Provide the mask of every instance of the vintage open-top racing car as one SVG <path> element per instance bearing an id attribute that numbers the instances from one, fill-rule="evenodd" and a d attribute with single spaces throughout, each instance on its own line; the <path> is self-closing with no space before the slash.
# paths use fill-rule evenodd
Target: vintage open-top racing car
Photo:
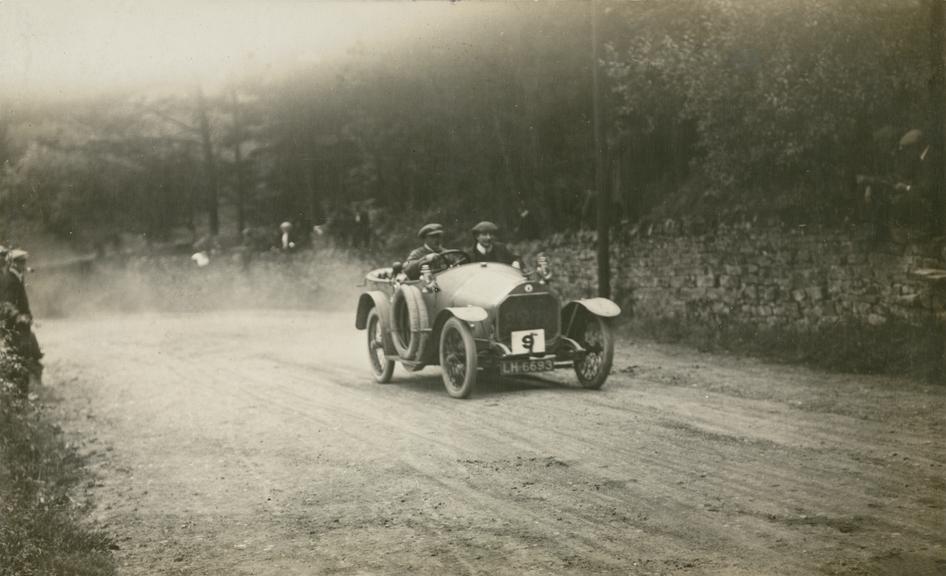
<path id="1" fill-rule="evenodd" d="M 376 382 L 390 382 L 396 361 L 412 372 L 429 365 L 441 365 L 446 391 L 455 398 L 467 398 L 474 389 L 478 369 L 497 369 L 501 376 L 514 376 L 538 373 L 573 366 L 582 387 L 599 389 L 607 378 L 612 364 L 614 344 L 610 321 L 620 313 L 620 308 L 607 298 L 593 298 L 568 301 L 564 306 L 549 288 L 550 274 L 546 258 L 538 256 L 535 270 L 526 271 L 501 263 L 470 263 L 467 254 L 459 250 L 445 250 L 428 266 L 424 266 L 419 280 L 408 280 L 396 262 L 393 267 L 374 269 L 366 275 L 366 290 L 359 298 L 355 327 L 367 330 L 367 347 L 371 366 Z"/>

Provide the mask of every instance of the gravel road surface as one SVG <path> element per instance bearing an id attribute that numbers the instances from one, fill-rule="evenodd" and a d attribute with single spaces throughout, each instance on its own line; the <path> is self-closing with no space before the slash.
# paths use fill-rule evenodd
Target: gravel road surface
<path id="1" fill-rule="evenodd" d="M 354 330 L 354 310 L 324 313 L 247 311 L 178 315 L 137 315 L 46 321 L 38 329 L 49 359 L 45 383 L 61 401 L 56 408 L 64 429 L 90 459 L 93 479 L 84 489 L 93 503 L 91 521 L 114 537 L 120 574 L 342 575 L 393 574 L 430 575 L 660 574 L 713 575 L 946 575 L 946 388 L 877 377 L 834 375 L 620 338 L 612 377 L 600 392 L 579 389 L 570 370 L 541 379 L 483 379 L 472 400 L 453 400 L 442 389 L 439 367 L 412 374 L 397 368 L 394 382 L 383 385 L 371 381 L 363 332 Z"/>

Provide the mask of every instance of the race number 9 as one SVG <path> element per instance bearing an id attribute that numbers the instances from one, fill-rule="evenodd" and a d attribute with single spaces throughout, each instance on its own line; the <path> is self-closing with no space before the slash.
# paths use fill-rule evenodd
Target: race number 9
<path id="1" fill-rule="evenodd" d="M 545 333 L 543 328 L 536 330 L 511 331 L 511 345 L 513 354 L 526 354 L 543 353 L 546 351 L 545 342 Z"/>

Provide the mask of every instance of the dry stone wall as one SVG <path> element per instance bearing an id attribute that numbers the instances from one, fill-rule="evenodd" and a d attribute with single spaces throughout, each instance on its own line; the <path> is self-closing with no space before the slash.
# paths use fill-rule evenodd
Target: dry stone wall
<path id="1" fill-rule="evenodd" d="M 612 295 L 629 313 L 638 318 L 673 319 L 700 324 L 734 323 L 799 330 L 815 330 L 826 324 L 853 322 L 880 325 L 895 319 L 917 324 L 933 316 L 929 285 L 910 273 L 919 268 L 944 267 L 937 247 L 873 242 L 865 231 L 856 228 L 837 230 L 823 228 L 743 225 L 720 227 L 711 233 L 692 235 L 673 233 L 651 233 L 612 241 Z M 590 296 L 596 294 L 595 234 L 586 232 L 570 236 L 556 236 L 540 244 L 520 247 L 523 253 L 547 252 L 554 266 L 556 286 L 565 297 Z"/>

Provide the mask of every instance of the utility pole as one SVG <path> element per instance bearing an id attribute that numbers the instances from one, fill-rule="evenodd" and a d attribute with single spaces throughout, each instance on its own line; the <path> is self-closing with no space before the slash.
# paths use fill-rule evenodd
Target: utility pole
<path id="1" fill-rule="evenodd" d="M 598 62 L 597 15 L 597 0 L 592 0 L 591 5 L 592 10 L 591 21 L 593 92 L 593 122 L 595 157 L 595 180 L 597 219 L 597 236 L 598 296 L 610 298 L 610 269 L 609 214 L 610 204 L 607 190 L 604 161 L 604 146 L 601 122 L 601 102 L 599 84 Z"/>
<path id="2" fill-rule="evenodd" d="M 946 179 L 946 165 L 944 165 L 944 150 L 946 122 L 946 68 L 944 61 L 944 0 L 930 0 L 929 58 L 930 64 L 929 96 L 930 100 L 928 114 L 930 133 L 928 154 L 931 156 L 927 160 L 932 171 L 929 184 L 931 188 L 929 197 L 932 201 L 932 217 L 933 233 L 937 235 L 946 234 Z"/>

